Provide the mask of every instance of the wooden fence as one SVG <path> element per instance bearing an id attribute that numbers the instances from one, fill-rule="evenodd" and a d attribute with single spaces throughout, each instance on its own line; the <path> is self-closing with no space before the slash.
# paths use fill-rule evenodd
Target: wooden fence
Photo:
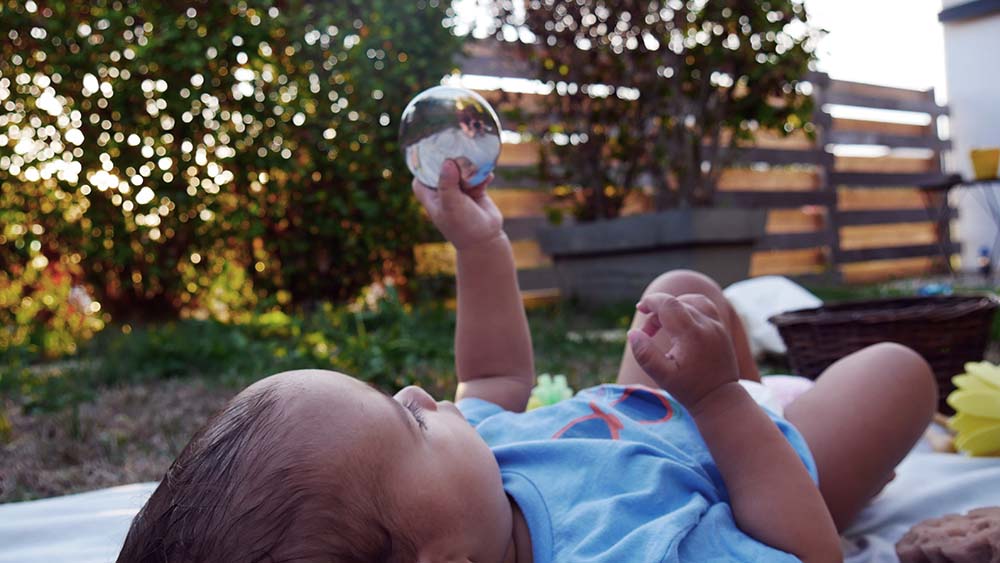
<path id="1" fill-rule="evenodd" d="M 752 260 L 750 276 L 777 274 L 823 283 L 875 281 L 922 274 L 945 267 L 945 257 L 958 252 L 958 245 L 949 239 L 950 223 L 956 212 L 948 207 L 943 214 L 932 193 L 917 187 L 941 179 L 941 155 L 950 145 L 938 135 L 937 118 L 948 111 L 934 101 L 934 93 L 835 80 L 818 73 L 812 77 L 817 110 L 817 135 L 813 141 L 802 133 L 787 137 L 767 132 L 757 135 L 753 144 L 741 150 L 740 166 L 724 171 L 716 201 L 719 206 L 767 208 L 767 234 L 759 243 Z M 543 211 L 553 203 L 552 187 L 537 180 L 539 148 L 534 142 L 504 144 L 491 196 L 505 215 L 505 229 L 512 240 L 523 290 L 545 292 L 556 286 L 550 260 L 535 242 L 535 230 L 546 223 Z M 530 69 L 522 62 L 500 55 L 495 43 L 474 44 L 461 67 L 463 74 L 506 78 L 531 78 Z M 887 110 L 923 115 L 926 124 L 915 125 L 894 121 L 836 118 L 831 115 L 830 106 Z M 419 269 L 424 272 L 453 272 L 453 257 L 449 245 L 431 242 L 417 248 Z M 507 107 L 516 106 L 529 116 L 536 113 L 539 95 L 480 90 L 487 99 Z M 842 156 L 844 146 L 882 148 L 883 156 Z M 650 211 L 650 200 L 637 194 L 626 203 L 626 214 Z M 505 129 L 512 130 L 530 123 L 504 123 Z"/>

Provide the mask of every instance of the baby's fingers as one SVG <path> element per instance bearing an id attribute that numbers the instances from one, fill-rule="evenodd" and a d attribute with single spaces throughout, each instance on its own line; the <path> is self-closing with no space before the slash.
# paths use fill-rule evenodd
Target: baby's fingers
<path id="1" fill-rule="evenodd" d="M 671 353 L 665 353 L 645 331 L 637 329 L 628 331 L 628 338 L 633 356 L 642 369 L 655 381 L 663 386 L 663 380 L 668 380 L 676 375 L 678 371 L 678 363 Z"/>
<path id="2" fill-rule="evenodd" d="M 490 185 L 494 178 L 494 174 L 490 173 L 484 181 L 474 186 L 468 188 L 464 190 L 466 194 L 470 196 L 473 200 L 479 201 L 486 193 L 486 188 Z"/>
<path id="3" fill-rule="evenodd" d="M 664 293 L 652 293 L 644 296 L 637 305 L 638 311 L 656 316 L 661 326 L 669 330 L 673 327 L 689 325 L 693 322 L 691 315 L 683 303 L 675 296 Z"/>
<path id="4" fill-rule="evenodd" d="M 652 337 L 662 328 L 659 318 L 655 315 L 648 315 L 644 320 L 640 329 L 646 334 Z"/>
<path id="5" fill-rule="evenodd" d="M 698 313 L 712 320 L 721 322 L 721 315 L 719 310 L 715 303 L 705 296 L 700 294 L 686 294 L 677 298 L 697 313 L 692 313 L 692 317 L 696 317 Z"/>
<path id="6" fill-rule="evenodd" d="M 411 184 L 414 195 L 424 208 L 433 216 L 436 212 L 439 206 L 438 197 L 435 191 L 429 188 L 415 178 Z"/>

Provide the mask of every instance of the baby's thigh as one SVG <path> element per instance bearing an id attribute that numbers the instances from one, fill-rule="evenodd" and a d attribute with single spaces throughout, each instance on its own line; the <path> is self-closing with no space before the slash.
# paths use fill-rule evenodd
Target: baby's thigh
<path id="1" fill-rule="evenodd" d="M 895 467 L 910 450 L 926 429 L 937 407 L 937 389 L 933 374 L 928 364 L 915 352 L 898 344 L 884 343 L 866 348 L 839 360 L 824 371 L 814 386 L 786 407 L 785 416 L 803 435 L 817 464 L 821 491 L 839 529 L 844 530 L 867 503 L 891 478 Z"/>

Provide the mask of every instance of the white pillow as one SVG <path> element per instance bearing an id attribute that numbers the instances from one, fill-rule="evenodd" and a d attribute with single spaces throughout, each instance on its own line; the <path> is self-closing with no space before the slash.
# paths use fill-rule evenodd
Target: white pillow
<path id="1" fill-rule="evenodd" d="M 822 301 L 807 290 L 787 278 L 780 276 L 763 276 L 734 283 L 724 290 L 725 295 L 731 303 L 742 321 L 748 336 L 752 353 L 757 358 L 765 352 L 777 354 L 785 354 L 787 349 L 775 326 L 768 322 L 769 317 L 792 310 L 822 306 Z"/>

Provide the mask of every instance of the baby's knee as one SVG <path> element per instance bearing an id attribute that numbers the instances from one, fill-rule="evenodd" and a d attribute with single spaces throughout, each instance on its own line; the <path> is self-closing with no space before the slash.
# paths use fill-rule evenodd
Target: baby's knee
<path id="1" fill-rule="evenodd" d="M 885 342 L 866 347 L 865 352 L 872 355 L 872 361 L 884 367 L 884 373 L 900 390 L 900 400 L 904 398 L 920 411 L 926 410 L 931 413 L 936 409 L 939 394 L 937 382 L 932 368 L 929 364 L 919 353 L 904 345 L 892 342 Z"/>
<path id="2" fill-rule="evenodd" d="M 711 297 L 722 294 L 722 290 L 714 280 L 699 272 L 691 270 L 673 270 L 662 274 L 653 280 L 646 288 L 643 294 L 658 293 L 668 293 L 673 295 L 694 294 L 699 294 Z"/>

